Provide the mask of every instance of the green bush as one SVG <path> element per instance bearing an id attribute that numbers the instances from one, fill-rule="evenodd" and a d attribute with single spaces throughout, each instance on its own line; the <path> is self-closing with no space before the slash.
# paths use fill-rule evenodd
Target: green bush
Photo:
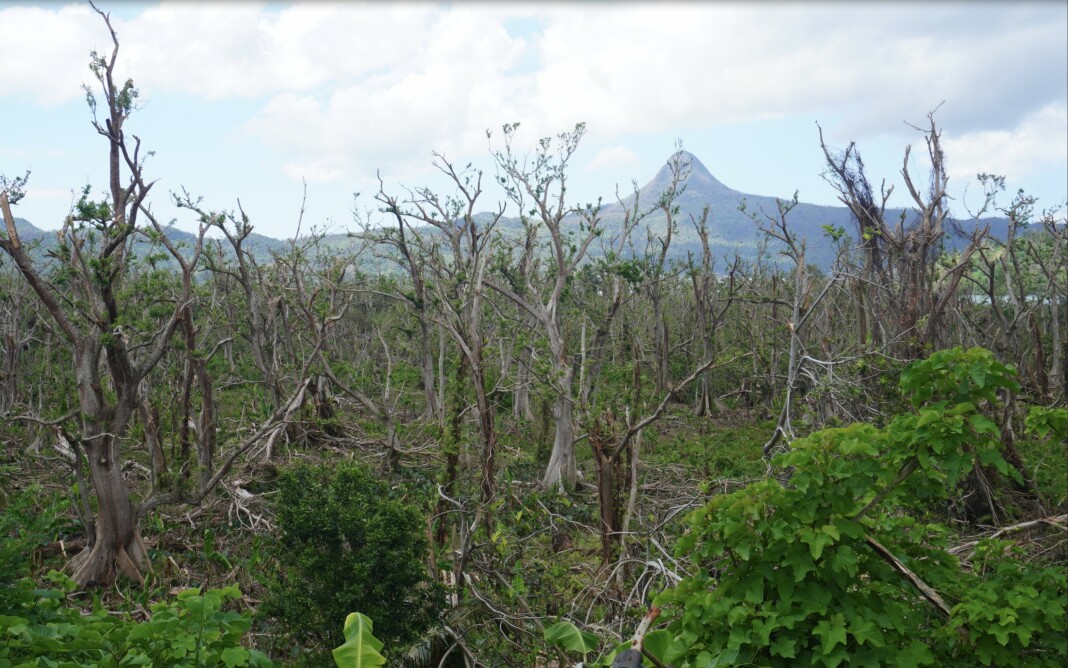
<path id="1" fill-rule="evenodd" d="M 884 430 L 865 423 L 818 432 L 793 444 L 791 451 L 774 459 L 785 480 L 767 479 L 732 494 L 716 496 L 690 516 L 688 533 L 677 542 L 677 552 L 690 558 L 701 570 L 659 598 L 671 619 L 671 639 L 664 651 L 676 666 L 919 666 L 1063 666 L 1068 644 L 1065 639 L 1068 580 L 1062 570 L 1024 562 L 995 542 L 982 542 L 969 569 L 946 550 L 949 528 L 928 520 L 927 507 L 946 503 L 971 470 L 983 465 L 1010 477 L 1017 473 L 1001 456 L 999 429 L 984 412 L 997 406 L 997 389 L 1015 386 L 1013 370 L 997 362 L 988 351 L 953 349 L 912 365 L 902 375 L 901 387 L 916 410 L 893 419 Z M 925 595 L 906 574 L 905 569 L 933 589 Z"/>
<path id="2" fill-rule="evenodd" d="M 401 649 L 437 622 L 446 600 L 442 588 L 430 578 L 426 563 L 427 547 L 424 524 L 418 512 L 387 485 L 375 479 L 365 468 L 351 464 L 336 466 L 298 466 L 281 473 L 276 501 L 278 536 L 270 550 L 278 567 L 268 580 L 269 594 L 261 610 L 263 616 L 277 620 L 281 637 L 304 645 L 327 662 L 329 649 L 345 641 L 337 622 L 353 610 L 361 610 L 376 621 L 376 633 L 389 647 Z"/>
<path id="3" fill-rule="evenodd" d="M 20 580 L 30 575 L 31 567 L 31 553 L 35 548 L 52 540 L 59 532 L 59 527 L 63 522 L 61 514 L 69 504 L 66 500 L 54 495 L 43 494 L 43 489 L 37 485 L 12 496 L 0 511 L 0 615 L 5 614 L 13 607 L 19 605 L 22 599 Z"/>
<path id="4" fill-rule="evenodd" d="M 123 666 L 213 667 L 268 667 L 274 665 L 262 652 L 241 647 L 241 639 L 251 626 L 251 619 L 245 614 L 221 610 L 225 601 L 241 597 L 238 589 L 233 587 L 201 593 L 199 589 L 183 591 L 174 601 L 153 604 L 151 620 L 139 623 L 116 617 L 101 607 L 87 615 L 65 604 L 65 598 L 76 586 L 71 580 L 54 572 L 49 577 L 59 589 L 36 589 L 28 578 L 18 582 L 19 603 L 0 615 L 0 666 L 49 666 L 57 668 L 115 668 Z"/>

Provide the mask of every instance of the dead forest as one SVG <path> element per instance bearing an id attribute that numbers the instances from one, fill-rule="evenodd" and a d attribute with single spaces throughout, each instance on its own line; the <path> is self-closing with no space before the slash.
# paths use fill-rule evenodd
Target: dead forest
<path id="1" fill-rule="evenodd" d="M 887 216 L 888 188 L 866 171 L 857 145 L 837 150 L 816 136 L 828 183 L 852 215 L 852 229 L 828 226 L 822 239 L 801 238 L 790 221 L 797 198 L 748 212 L 762 249 L 754 257 L 715 255 L 716 215 L 680 208 L 691 166 L 676 150 L 662 192 L 618 192 L 621 217 L 606 219 L 603 205 L 578 205 L 567 196 L 584 125 L 529 146 L 516 145 L 514 125 L 492 132 L 486 165 L 465 167 L 433 154 L 450 189 L 382 186 L 343 243 L 329 243 L 298 215 L 286 247 L 265 252 L 251 242 L 255 224 L 236 202 L 205 202 L 192 192 L 162 192 L 152 175 L 151 138 L 136 135 L 137 87 L 123 76 L 119 38 L 112 29 L 113 50 L 93 55 L 89 115 L 108 182 L 89 186 L 49 243 L 19 237 L 18 201 L 34 196 L 30 174 L 5 173 L 0 181 L 0 538 L 0 665 L 407 665 L 411 666 L 1064 665 L 1067 549 L 1068 230 L 1062 209 L 1004 189 L 1004 178 L 982 174 L 983 206 L 963 216 L 951 206 L 938 115 L 929 113 L 901 157 L 911 215 Z M 161 199 L 174 202 L 197 233 L 181 239 L 152 210 Z M 673 254 L 673 237 L 683 227 L 698 234 L 700 250 Z M 807 256 L 814 243 L 835 248 L 832 267 L 815 266 Z M 1004 234 L 977 222 L 990 215 L 1005 219 Z"/>

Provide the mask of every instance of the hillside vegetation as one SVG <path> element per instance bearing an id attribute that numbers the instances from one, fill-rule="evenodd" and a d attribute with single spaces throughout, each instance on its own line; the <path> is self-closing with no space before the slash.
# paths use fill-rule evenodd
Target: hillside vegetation
<path id="1" fill-rule="evenodd" d="M 931 173 L 904 175 L 913 207 L 894 212 L 874 193 L 856 147 L 825 151 L 828 179 L 846 206 L 817 208 L 794 200 L 742 196 L 717 181 L 694 156 L 678 149 L 650 184 L 603 206 L 569 202 L 567 188 L 584 125 L 529 147 L 513 145 L 514 124 L 492 135 L 494 178 L 435 155 L 452 188 L 377 192 L 378 221 L 340 239 L 313 235 L 267 243 L 244 212 L 182 192 L 169 194 L 199 232 L 178 234 L 153 217 L 151 167 L 126 123 L 136 116 L 137 88 L 121 76 L 116 51 L 92 56 L 91 120 L 111 169 L 100 200 L 87 188 L 57 233 L 40 233 L 13 214 L 33 190 L 25 175 L 0 178 L 0 660 L 0 666 L 639 666 L 1061 666 L 1065 664 L 1068 543 L 1068 231 L 1062 210 L 1043 210 L 1022 191 L 1005 201 L 1003 178 L 984 175 L 985 206 L 966 223 L 949 211 L 940 130 L 932 113 L 917 135 L 927 149 Z"/>

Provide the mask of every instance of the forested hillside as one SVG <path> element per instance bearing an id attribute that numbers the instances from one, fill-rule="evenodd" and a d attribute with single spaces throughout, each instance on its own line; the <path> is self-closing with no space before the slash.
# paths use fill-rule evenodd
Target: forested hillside
<path id="1" fill-rule="evenodd" d="M 1068 232 L 1063 209 L 1047 209 L 1025 193 L 1006 194 L 1001 177 L 984 176 L 985 207 L 965 222 L 951 212 L 940 128 L 932 112 L 916 137 L 932 171 L 903 173 L 913 205 L 906 211 L 887 209 L 853 144 L 841 152 L 823 146 L 828 178 L 845 207 L 816 207 L 788 199 L 742 197 L 716 180 L 693 155 L 678 149 L 651 183 L 601 205 L 572 202 L 568 195 L 584 125 L 528 147 L 516 144 L 515 125 L 493 133 L 487 171 L 434 158 L 452 187 L 383 189 L 374 195 L 379 220 L 333 240 L 315 234 L 265 241 L 241 208 L 154 188 L 149 138 L 125 129 L 137 111 L 137 87 L 124 77 L 114 30 L 114 51 L 93 55 L 89 110 L 109 177 L 99 201 L 87 187 L 58 232 L 37 233 L 15 214 L 34 184 L 18 171 L 0 177 L 0 601 L 0 666 L 223 665 L 598 666 L 1064 666 L 1068 532 Z M 199 231 L 177 235 L 153 214 L 151 202 L 170 196 Z"/>

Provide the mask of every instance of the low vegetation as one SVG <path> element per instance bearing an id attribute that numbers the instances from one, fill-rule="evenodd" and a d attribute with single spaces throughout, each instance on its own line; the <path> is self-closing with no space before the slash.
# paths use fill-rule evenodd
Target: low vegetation
<path id="1" fill-rule="evenodd" d="M 25 176 L 0 178 L 0 538 L 0 666 L 498 666 L 871 666 L 1064 666 L 1068 548 L 1068 337 L 1067 228 L 1061 210 L 1040 211 L 1023 192 L 1002 203 L 1003 179 L 982 176 L 988 199 L 964 237 L 947 244 L 950 216 L 940 132 L 932 114 L 921 131 L 932 171 L 905 178 L 915 207 L 903 224 L 885 218 L 854 145 L 840 153 L 823 146 L 830 181 L 851 210 L 856 229 L 827 228 L 834 264 L 815 267 L 790 218 L 797 198 L 749 213 L 762 251 L 751 258 L 713 256 L 716 218 L 709 208 L 683 209 L 690 167 L 681 149 L 670 159 L 657 189 L 619 198 L 612 215 L 567 201 L 567 183 L 585 126 L 541 142 L 528 154 L 513 144 L 515 125 L 490 138 L 502 204 L 488 203 L 482 171 L 435 158 L 452 187 L 376 193 L 377 209 L 342 246 L 313 233 L 259 256 L 249 248 L 254 223 L 240 210 L 213 209 L 185 191 L 170 195 L 200 230 L 183 244 L 151 212 L 153 188 L 140 140 L 122 127 L 136 112 L 137 89 L 118 75 L 118 36 L 112 53 L 92 56 L 91 112 L 112 167 L 103 197 L 87 186 L 50 249 L 20 239 L 11 208 L 34 193 Z M 679 226 L 692 227 L 698 242 L 682 256 L 669 253 Z M 1007 234 L 994 236 L 979 216 L 1001 215 Z"/>

